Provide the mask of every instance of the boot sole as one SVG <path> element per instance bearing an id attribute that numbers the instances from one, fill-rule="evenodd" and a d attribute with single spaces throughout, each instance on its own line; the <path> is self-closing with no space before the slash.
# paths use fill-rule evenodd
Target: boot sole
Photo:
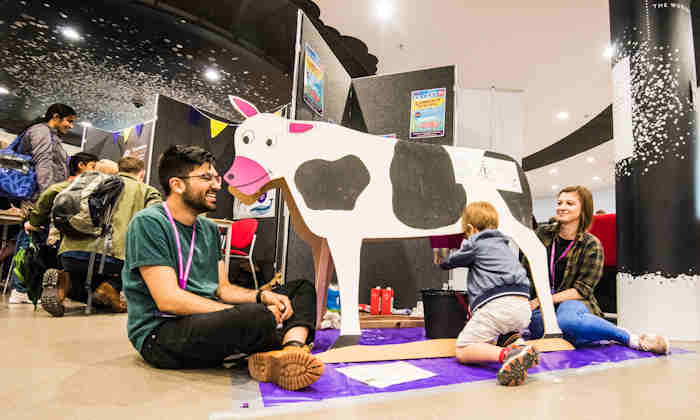
<path id="1" fill-rule="evenodd" d="M 498 373 L 498 383 L 505 386 L 514 386 L 521 385 L 527 377 L 527 370 L 537 365 L 539 361 L 539 355 L 531 345 L 527 349 L 517 356 L 508 360 L 501 368 Z"/>
<path id="2" fill-rule="evenodd" d="M 293 352 L 290 351 L 275 355 L 267 353 L 258 353 L 249 357 L 249 372 L 252 378 L 260 382 L 272 382 L 285 389 L 290 390 L 297 390 L 309 386 L 318 380 L 324 372 L 324 364 L 314 356 L 303 351 Z"/>
<path id="3" fill-rule="evenodd" d="M 48 269 L 42 278 L 42 286 L 43 288 L 41 298 L 41 307 L 54 317 L 61 317 L 64 315 L 65 309 L 62 303 L 58 298 L 58 271 L 55 269 Z"/>

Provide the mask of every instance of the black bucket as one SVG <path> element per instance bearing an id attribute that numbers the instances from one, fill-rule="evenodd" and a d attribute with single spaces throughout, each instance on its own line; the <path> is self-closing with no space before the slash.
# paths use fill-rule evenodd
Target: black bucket
<path id="1" fill-rule="evenodd" d="M 434 339 L 441 338 L 456 338 L 459 334 L 465 325 L 469 315 L 468 304 L 468 299 L 466 291 L 434 289 L 421 289 L 424 311 L 424 321 L 426 337 Z"/>

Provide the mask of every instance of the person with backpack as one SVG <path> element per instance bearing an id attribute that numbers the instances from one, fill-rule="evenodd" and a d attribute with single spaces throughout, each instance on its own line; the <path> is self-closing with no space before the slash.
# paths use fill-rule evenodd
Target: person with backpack
<path id="1" fill-rule="evenodd" d="M 47 110 L 44 116 L 31 121 L 20 133 L 18 146 L 14 150 L 20 155 L 30 156 L 36 178 L 34 192 L 31 196 L 32 201 L 36 199 L 47 189 L 52 185 L 66 180 L 69 176 L 68 163 L 68 155 L 60 138 L 71 130 L 77 117 L 76 111 L 68 105 L 57 103 L 51 105 Z M 16 281 L 8 303 L 31 303 L 26 295 L 26 289 Z M 21 228 L 16 240 L 15 253 L 29 244 L 29 237 Z"/>
<path id="2" fill-rule="evenodd" d="M 63 302 L 66 297 L 79 301 L 86 302 L 87 294 L 85 290 L 90 254 L 96 252 L 96 267 L 104 252 L 105 262 L 103 274 L 99 276 L 95 267 L 91 284 L 96 302 L 116 312 L 126 312 L 126 304 L 120 297 L 122 286 L 120 274 L 125 260 L 125 241 L 128 224 L 137 212 L 151 205 L 162 202 L 161 194 L 153 187 L 143 183 L 138 178 L 144 167 L 143 161 L 129 157 L 120 159 L 118 175 L 102 175 L 102 184 L 109 183 L 117 179 L 123 184 L 121 191 L 113 201 L 114 209 L 110 223 L 107 249 L 103 248 L 104 241 L 95 235 L 65 232 L 58 253 L 63 270 L 50 269 L 44 274 L 41 301 L 42 307 L 53 316 L 59 317 L 63 315 L 65 310 Z M 61 200 L 57 199 L 53 208 L 54 222 L 61 213 L 64 219 L 76 220 L 91 218 L 90 214 L 71 214 L 75 209 L 70 206 L 71 200 Z M 85 174 L 85 181 L 94 184 L 96 178 L 88 178 L 89 174 Z M 93 191 L 99 193 L 100 185 L 95 185 Z M 97 165 L 104 170 L 111 165 Z M 64 190 L 64 194 L 72 194 L 70 190 Z M 79 187 L 80 180 L 76 180 L 75 186 Z M 66 208 L 60 208 L 65 203 Z"/>

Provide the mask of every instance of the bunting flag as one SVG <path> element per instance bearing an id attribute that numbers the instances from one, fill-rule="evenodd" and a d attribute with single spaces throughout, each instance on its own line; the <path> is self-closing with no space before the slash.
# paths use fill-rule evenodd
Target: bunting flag
<path id="1" fill-rule="evenodd" d="M 202 117 L 201 113 L 195 108 L 192 106 L 190 106 L 188 118 L 190 124 L 196 126 L 198 126 L 200 121 Z"/>
<path id="2" fill-rule="evenodd" d="M 115 132 L 114 134 L 113 132 L 113 144 L 115 144 L 116 146 L 118 138 L 120 134 L 119 132 Z"/>
<path id="3" fill-rule="evenodd" d="M 144 125 L 143 123 L 136 125 L 136 132 L 138 137 L 141 137 Z"/>
<path id="4" fill-rule="evenodd" d="M 210 119 L 210 125 L 211 137 L 212 139 L 218 136 L 228 125 L 228 124 L 214 119 Z"/>
<path id="5" fill-rule="evenodd" d="M 124 144 L 128 143 L 129 136 L 133 128 L 134 127 L 130 127 L 123 130 Z"/>

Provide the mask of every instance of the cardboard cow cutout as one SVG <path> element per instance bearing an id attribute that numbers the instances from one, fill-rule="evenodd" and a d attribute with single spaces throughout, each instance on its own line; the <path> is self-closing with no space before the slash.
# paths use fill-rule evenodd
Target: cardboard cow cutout
<path id="1" fill-rule="evenodd" d="M 476 149 L 438 146 L 378 137 L 329 123 L 290 121 L 271 114 L 261 114 L 251 103 L 231 95 L 232 105 L 247 118 L 235 132 L 235 159 L 231 168 L 224 176 L 231 193 L 245 203 L 252 203 L 263 191 L 281 187 L 296 231 L 313 249 L 320 306 L 324 303 L 332 267 L 328 253 L 332 256 L 339 284 L 342 313 L 340 337 L 334 347 L 356 344 L 361 334 L 358 307 L 361 244 L 364 239 L 411 238 L 461 233 L 461 211 L 471 201 L 488 201 L 499 213 L 499 229 L 514 239 L 530 261 L 535 284 L 542 308 L 546 337 L 562 337 L 555 316 L 547 278 L 546 250 L 530 228 L 532 205 L 528 183 L 520 166 L 511 157 Z"/>

